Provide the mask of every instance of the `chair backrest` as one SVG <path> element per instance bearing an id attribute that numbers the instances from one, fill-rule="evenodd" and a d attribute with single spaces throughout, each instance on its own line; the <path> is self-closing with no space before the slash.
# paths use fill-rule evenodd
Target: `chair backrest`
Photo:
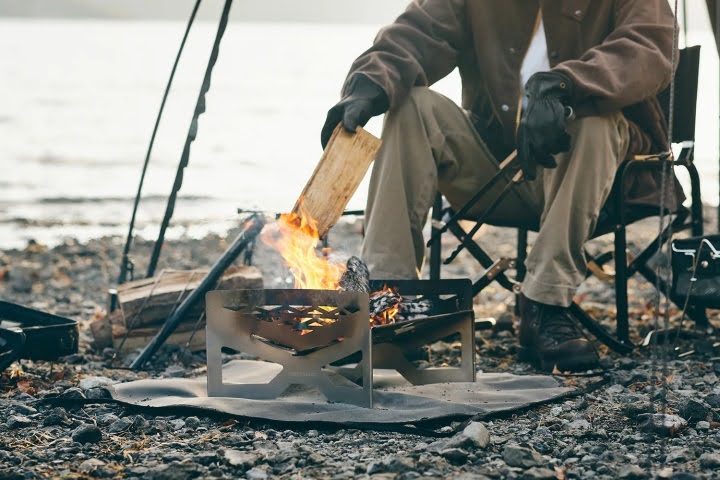
<path id="1" fill-rule="evenodd" d="M 675 76 L 675 96 L 674 107 L 673 140 L 676 143 L 695 140 L 696 126 L 696 111 L 698 92 L 698 85 L 700 58 L 700 46 L 693 46 L 680 50 L 679 61 Z M 658 95 L 658 99 L 662 107 L 665 116 L 669 121 L 670 86 Z"/>

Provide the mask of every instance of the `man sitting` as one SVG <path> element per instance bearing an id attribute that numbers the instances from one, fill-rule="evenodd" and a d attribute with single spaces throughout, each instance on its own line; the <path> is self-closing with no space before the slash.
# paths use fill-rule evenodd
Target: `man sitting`
<path id="1" fill-rule="evenodd" d="M 366 234 L 362 254 L 374 278 L 417 279 L 426 254 L 422 231 L 438 189 L 456 209 L 465 204 L 498 170 L 498 161 L 517 149 L 526 182 L 520 183 L 499 207 L 490 222 L 536 225 L 540 230 L 526 264 L 528 272 L 519 299 L 521 318 L 519 342 L 526 357 L 541 367 L 575 371 L 593 367 L 598 359 L 593 346 L 587 341 L 566 312 L 577 289 L 585 277 L 586 265 L 583 246 L 595 230 L 601 208 L 611 192 L 618 165 L 630 155 L 667 150 L 667 125 L 655 96 L 670 83 L 674 16 L 666 0 L 414 0 L 394 24 L 382 30 L 371 47 L 354 62 L 343 89 L 342 100 L 330 110 L 322 134 L 323 147 L 340 121 L 349 132 L 365 124 L 371 117 L 387 113 L 382 136 L 384 143 L 374 165 L 366 213 Z M 459 67 L 463 88 L 462 107 L 427 88 Z M 648 201 L 659 187 L 653 176 L 635 180 L 636 201 Z M 471 214 L 479 214 L 488 205 L 480 203 Z"/>

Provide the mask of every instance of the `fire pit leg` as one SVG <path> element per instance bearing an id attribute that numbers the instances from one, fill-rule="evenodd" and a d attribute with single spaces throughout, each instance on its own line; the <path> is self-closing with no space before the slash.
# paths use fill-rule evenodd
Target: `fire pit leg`
<path id="1" fill-rule="evenodd" d="M 475 359 L 474 319 L 472 313 L 450 321 L 446 320 L 442 326 L 434 326 L 430 329 L 424 329 L 419 328 L 411 334 L 403 335 L 395 341 L 373 345 L 373 364 L 375 368 L 394 369 L 413 385 L 458 382 L 476 382 Z M 418 369 L 406 358 L 406 353 L 415 351 L 419 348 L 443 339 L 454 334 L 460 334 L 461 346 L 461 367 L 443 367 L 423 369 Z"/>

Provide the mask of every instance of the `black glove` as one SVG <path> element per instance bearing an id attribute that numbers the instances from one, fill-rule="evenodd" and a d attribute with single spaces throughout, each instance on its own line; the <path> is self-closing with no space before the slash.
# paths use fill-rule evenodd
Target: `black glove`
<path id="1" fill-rule="evenodd" d="M 536 73 L 527 82 L 525 89 L 528 102 L 521 119 L 518 131 L 518 156 L 526 179 L 533 180 L 537 177 L 537 165 L 547 168 L 554 168 L 558 166 L 552 155 L 562 152 L 567 152 L 570 148 L 570 137 L 566 131 L 567 121 L 572 114 L 570 103 L 574 92 L 574 85 L 568 77 L 561 73 L 549 71 Z"/>
<path id="2" fill-rule="evenodd" d="M 389 107 L 389 100 L 385 91 L 363 74 L 356 74 L 351 79 L 343 99 L 329 110 L 321 135 L 321 142 L 324 150 L 337 126 L 341 121 L 346 131 L 354 133 L 358 126 L 364 127 L 371 118 L 385 113 Z"/>

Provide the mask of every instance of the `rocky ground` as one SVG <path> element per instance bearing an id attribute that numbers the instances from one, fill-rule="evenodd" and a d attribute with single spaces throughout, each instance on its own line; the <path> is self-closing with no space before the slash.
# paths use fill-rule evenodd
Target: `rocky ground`
<path id="1" fill-rule="evenodd" d="M 156 416 L 107 403 L 79 405 L 71 400 L 86 398 L 103 400 L 103 385 L 146 377 L 202 375 L 204 371 L 204 356 L 166 346 L 145 372 L 138 374 L 116 366 L 112 351 L 95 352 L 90 345 L 89 322 L 105 308 L 107 287 L 115 281 L 122 244 L 119 238 L 105 238 L 82 244 L 70 241 L 51 249 L 35 244 L 0 255 L 0 298 L 79 319 L 82 333 L 80 353 L 52 363 L 20 361 L 0 376 L 0 479 L 49 478 L 138 478 L 179 480 L 189 478 L 361 478 L 564 479 L 720 478 L 720 353 L 714 339 L 703 336 L 682 338 L 669 358 L 663 377 L 666 388 L 651 380 L 655 367 L 650 350 L 642 349 L 623 359 L 604 350 L 604 385 L 582 395 L 516 415 L 470 424 L 441 426 L 435 433 L 418 434 L 353 430 L 320 430 L 238 421 L 221 417 Z M 516 361 L 511 295 L 492 285 L 477 298 L 477 315 L 498 318 L 497 328 L 478 333 L 478 370 L 533 373 L 532 368 Z M 210 236 L 200 240 L 186 239 L 170 242 L 164 252 L 163 265 L 177 269 L 210 265 L 227 245 L 225 238 Z M 652 287 L 637 279 L 631 282 L 634 338 L 641 339 L 652 328 L 654 292 Z M 614 315 L 613 291 L 608 285 L 592 280 L 583 285 L 578 298 L 593 315 L 611 326 Z M 255 258 L 268 286 L 287 286 L 288 275 L 272 252 L 260 245 Z M 332 245 L 346 254 L 356 253 L 360 241 L 359 224 L 343 224 L 331 236 Z M 481 232 L 481 241 L 499 255 L 513 255 L 513 238 L 510 231 L 487 228 Z M 447 271 L 447 276 L 475 276 L 481 270 L 465 257 Z M 447 344 L 434 347 L 429 362 L 443 362 L 454 356 L 456 346 Z M 141 273 L 152 244 L 139 240 L 134 254 Z M 671 416 L 663 426 L 646 414 L 660 411 L 664 402 Z M 637 233 L 647 239 L 657 224 L 649 223 Z M 582 377 L 565 377 L 563 382 L 582 384 Z M 608 245 L 607 239 L 593 244 L 594 251 Z"/>

